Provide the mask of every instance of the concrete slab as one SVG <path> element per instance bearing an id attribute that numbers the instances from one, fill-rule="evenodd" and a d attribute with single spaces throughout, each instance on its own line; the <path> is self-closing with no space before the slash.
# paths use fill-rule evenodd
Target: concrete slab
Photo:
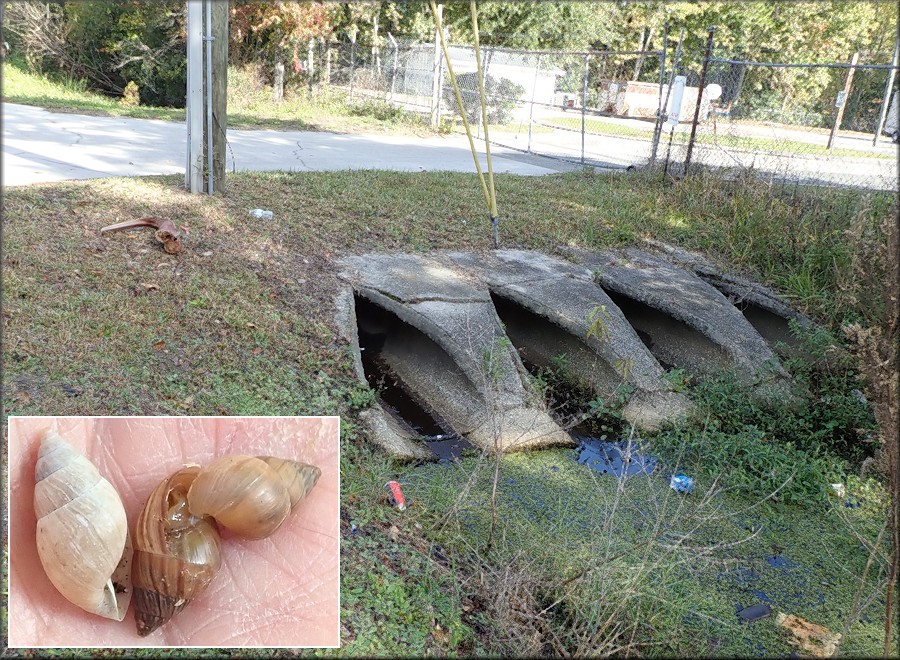
<path id="1" fill-rule="evenodd" d="M 539 400 L 528 384 L 521 362 L 503 332 L 487 293 L 436 259 L 414 255 L 372 255 L 345 258 L 340 262 L 344 270 L 341 275 L 361 296 L 394 314 L 399 319 L 419 331 L 446 353 L 460 371 L 447 379 L 434 377 L 442 359 L 429 350 L 415 360 L 415 349 L 426 347 L 426 342 L 405 339 L 386 346 L 393 367 L 412 383 L 443 418 L 464 428 L 470 442 L 485 449 L 517 450 L 542 446 L 575 444 L 543 410 L 536 409 Z"/>
<path id="2" fill-rule="evenodd" d="M 754 376 L 768 373 L 781 376 L 786 375 L 768 344 L 748 321 L 720 291 L 692 273 L 648 252 L 632 248 L 599 252 L 567 248 L 567 252 L 580 264 L 594 271 L 595 278 L 620 308 L 659 361 L 700 374 L 713 374 L 724 368 L 737 367 L 738 373 Z"/>

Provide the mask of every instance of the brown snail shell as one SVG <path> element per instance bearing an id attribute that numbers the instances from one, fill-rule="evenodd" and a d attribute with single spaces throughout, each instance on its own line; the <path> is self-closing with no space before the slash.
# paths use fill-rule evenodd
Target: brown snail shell
<path id="1" fill-rule="evenodd" d="M 187 493 L 200 471 L 199 467 L 185 467 L 162 482 L 151 494 L 138 519 L 135 530 L 135 548 L 133 580 L 137 628 L 139 635 L 145 636 L 166 622 L 206 589 L 221 565 L 220 537 L 214 521 L 210 517 L 192 515 L 187 506 Z"/>
<path id="2" fill-rule="evenodd" d="M 34 502 L 37 519 L 37 547 L 40 560 L 49 579 L 60 593 L 71 602 L 88 611 L 104 617 L 121 621 L 126 613 L 132 594 L 130 580 L 131 544 L 124 507 L 117 492 L 90 461 L 67 443 L 54 430 L 47 430 L 40 445 L 35 473 L 36 480 Z"/>
<path id="3" fill-rule="evenodd" d="M 196 515 L 209 515 L 232 532 L 251 539 L 259 539 L 269 536 L 277 529 L 316 483 L 321 473 L 318 467 L 299 462 L 271 457 L 227 456 L 217 459 L 199 473 L 187 494 L 190 511 Z"/>

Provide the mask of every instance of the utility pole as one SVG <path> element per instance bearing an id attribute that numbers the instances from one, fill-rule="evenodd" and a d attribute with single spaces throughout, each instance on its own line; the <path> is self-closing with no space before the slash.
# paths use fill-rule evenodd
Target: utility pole
<path id="1" fill-rule="evenodd" d="M 890 105 L 896 71 L 900 57 L 900 34 L 899 32 L 896 41 L 892 64 L 885 90 L 884 98 L 882 104 L 879 120 L 877 125 L 873 142 L 873 146 L 877 146 L 885 121 Z"/>
<path id="2" fill-rule="evenodd" d="M 837 109 L 835 118 L 827 145 L 828 150 L 832 149 L 834 144 L 836 135 L 843 117 L 845 107 L 851 88 L 857 62 L 859 57 L 859 52 L 855 52 L 852 56 L 843 91 L 839 93 L 836 103 Z"/>
<path id="3" fill-rule="evenodd" d="M 227 68 L 229 8 L 227 2 L 213 2 L 209 0 L 187 0 L 187 78 L 186 127 L 187 135 L 185 188 L 193 193 L 224 191 L 227 112 Z"/>
<path id="4" fill-rule="evenodd" d="M 210 128 L 213 134 L 213 170 L 214 192 L 221 192 L 225 191 L 227 118 L 227 74 L 229 39 L 229 2 L 211 2 L 212 7 L 210 19 L 212 36 L 212 104 L 213 124 Z"/>
<path id="5" fill-rule="evenodd" d="M 204 149 L 203 90 L 203 0 L 187 0 L 187 99 L 186 108 L 187 152 L 185 178 L 185 187 L 192 193 L 203 192 Z"/>

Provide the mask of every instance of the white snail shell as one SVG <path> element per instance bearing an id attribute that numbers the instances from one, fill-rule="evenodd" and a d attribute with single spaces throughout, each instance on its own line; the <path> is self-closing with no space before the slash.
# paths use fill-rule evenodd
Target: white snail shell
<path id="1" fill-rule="evenodd" d="M 89 460 L 70 446 L 54 430 L 48 430 L 41 443 L 36 468 L 36 481 L 34 501 L 37 520 L 37 545 L 39 557 L 49 579 L 59 592 L 72 603 L 89 612 L 120 621 L 124 618 L 131 596 L 130 568 L 132 549 L 124 507 L 117 492 Z"/>

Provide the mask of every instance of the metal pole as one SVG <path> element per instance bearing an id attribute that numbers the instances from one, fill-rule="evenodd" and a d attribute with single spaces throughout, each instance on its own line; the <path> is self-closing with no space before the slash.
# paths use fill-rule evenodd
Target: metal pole
<path id="1" fill-rule="evenodd" d="M 662 127 L 665 123 L 661 118 L 666 115 L 673 83 L 676 76 L 680 59 L 685 28 L 681 28 L 678 42 L 673 59 L 672 67 L 665 99 L 661 111 L 659 130 L 656 140 L 657 147 L 661 137 Z M 669 147 L 666 156 L 666 168 L 667 170 L 673 135 L 675 127 L 673 125 L 670 135 Z"/>
<path id="2" fill-rule="evenodd" d="M 590 55 L 585 55 L 584 77 L 583 79 L 581 123 L 581 163 L 585 163 L 585 143 L 586 121 L 586 111 L 589 69 L 589 61 Z"/>
<path id="3" fill-rule="evenodd" d="M 708 64 L 711 57 L 715 27 L 711 27 L 709 30 L 706 53 L 703 63 L 699 84 L 698 95 L 687 151 L 684 168 L 684 176 L 687 176 L 696 134 L 697 127 L 705 80 Z"/>
<path id="4" fill-rule="evenodd" d="M 895 78 L 896 70 L 900 56 L 900 34 L 899 32 L 895 44 L 895 48 L 892 63 L 893 68 L 890 71 L 889 77 L 886 85 L 885 92 L 880 115 L 877 125 L 873 142 L 873 146 L 877 146 L 881 132 L 883 128 L 887 113 L 890 106 L 891 94 Z"/>
<path id="5" fill-rule="evenodd" d="M 534 106 L 536 89 L 541 59 L 541 55 L 538 53 L 535 65 L 535 72 L 532 91 L 529 116 L 527 152 L 530 153 L 531 149 L 532 131 Z"/>
<path id="6" fill-rule="evenodd" d="M 214 193 L 213 150 L 213 134 L 212 79 L 212 5 L 211 0 L 205 0 L 205 23 L 206 71 L 206 83 L 204 87 L 206 94 L 207 120 L 206 127 L 207 167 L 207 189 L 209 196 Z"/>
<path id="7" fill-rule="evenodd" d="M 388 35 L 394 52 L 392 73 L 391 76 L 391 80 L 390 99 L 393 100 L 395 90 L 396 76 L 398 61 L 398 44 L 392 34 L 389 31 Z"/>
<path id="8" fill-rule="evenodd" d="M 439 71 L 441 67 L 441 63 L 442 51 L 440 43 L 441 35 L 436 23 L 435 31 L 432 76 L 431 124 L 433 130 L 438 130 L 439 126 L 440 80 L 439 82 Z M 437 16 L 439 24 L 442 17 L 443 5 L 437 3 Z"/>
<path id="9" fill-rule="evenodd" d="M 669 22 L 664 23 L 663 46 L 660 57 L 660 70 L 659 93 L 657 119 L 655 124 L 651 148 L 651 153 L 649 163 L 653 164 L 656 159 L 657 152 L 662 123 L 662 117 L 664 113 L 663 102 L 663 88 L 665 81 L 665 73 L 667 46 Z"/>
<path id="10" fill-rule="evenodd" d="M 187 50 L 188 100 L 187 118 L 188 130 L 188 159 L 186 165 L 186 186 L 192 194 L 203 191 L 203 102 L 203 54 L 202 50 L 203 6 L 201 0 L 187 0 Z"/>
<path id="11" fill-rule="evenodd" d="M 843 97 L 837 109 L 835 118 L 826 148 L 829 150 L 833 148 L 835 138 L 841 122 L 849 95 L 855 71 L 855 66 L 858 60 L 859 52 L 855 52 L 852 56 L 843 91 Z"/>

